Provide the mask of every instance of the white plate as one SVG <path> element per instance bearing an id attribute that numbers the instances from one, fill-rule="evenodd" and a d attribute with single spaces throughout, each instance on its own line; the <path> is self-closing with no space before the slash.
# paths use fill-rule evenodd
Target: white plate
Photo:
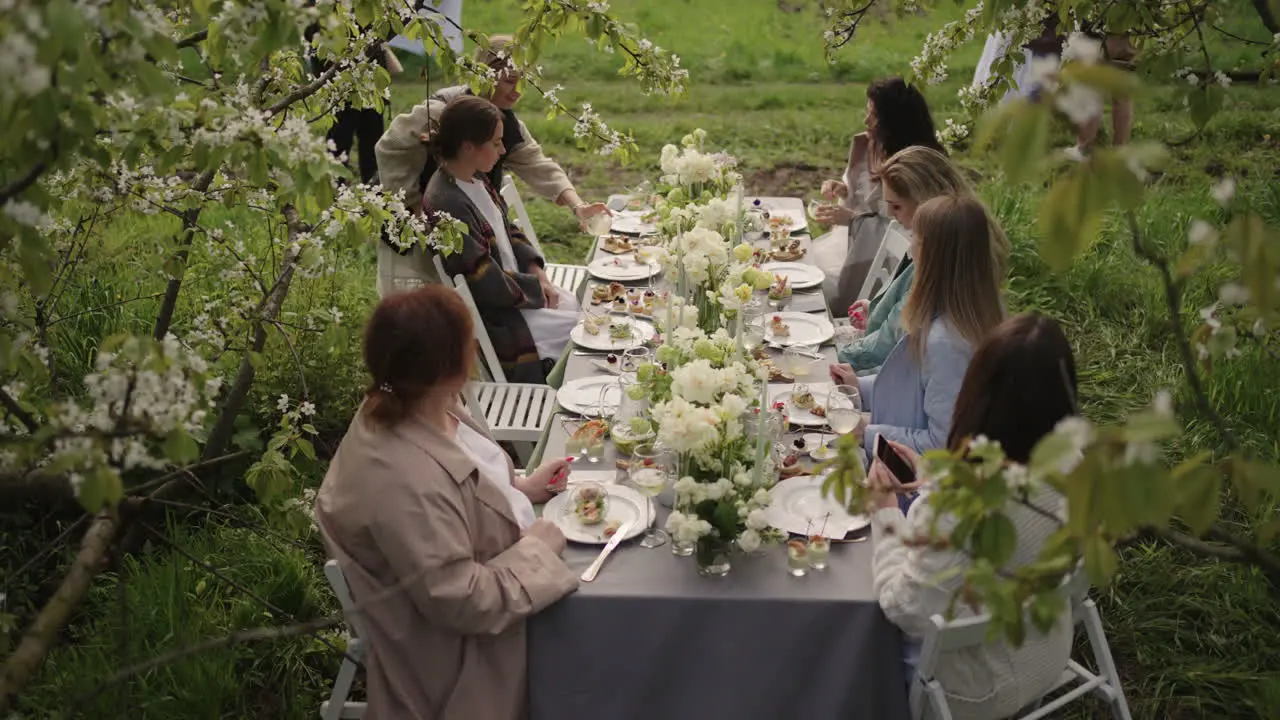
<path id="1" fill-rule="evenodd" d="M 776 201 L 762 199 L 762 204 L 758 206 L 754 204 L 756 198 L 747 198 L 748 208 L 764 210 L 770 213 L 770 217 L 785 217 L 788 221 L 786 228 L 789 233 L 800 231 L 807 229 L 807 221 L 804 215 L 805 210 L 803 204 L 797 209 L 781 209 L 774 206 Z M 764 229 L 766 233 L 770 227 L 766 219 Z"/>
<path id="2" fill-rule="evenodd" d="M 825 273 L 822 269 L 815 266 L 796 262 L 767 262 L 759 266 L 762 270 L 786 277 L 793 289 L 806 289 L 819 286 L 825 281 Z"/>
<path id="3" fill-rule="evenodd" d="M 653 211 L 620 210 L 613 213 L 612 229 L 615 233 L 636 234 L 651 233 L 656 231 L 656 224 L 651 222 L 645 222 L 642 218 Z"/>
<path id="4" fill-rule="evenodd" d="M 571 330 L 570 339 L 580 347 L 594 350 L 609 351 L 620 351 L 646 343 L 656 335 L 656 329 L 651 323 L 619 315 L 609 314 L 596 335 L 587 334 L 581 321 Z M 628 338 L 616 339 L 609 336 L 609 325 L 613 322 L 625 322 L 631 325 L 631 334 Z"/>
<path id="5" fill-rule="evenodd" d="M 591 262 L 588 266 L 589 273 L 597 279 L 622 282 L 644 280 L 660 273 L 660 267 L 655 263 L 645 263 L 637 262 L 634 255 L 624 255 L 601 257 Z"/>
<path id="6" fill-rule="evenodd" d="M 790 423 L 801 427 L 821 427 L 827 424 L 826 418 L 815 415 L 806 409 L 796 408 L 790 401 L 795 388 L 789 387 L 771 397 L 771 403 L 781 402 L 785 404 L 785 413 Z M 825 406 L 826 398 L 834 386 L 830 383 L 808 383 L 809 391 L 814 397 L 817 404 Z"/>
<path id="7" fill-rule="evenodd" d="M 777 312 L 765 314 L 766 342 L 782 346 L 799 345 L 818 345 L 833 338 L 835 329 L 831 322 L 825 317 L 813 314 L 796 312 Z M 789 335 L 782 337 L 774 336 L 772 329 L 772 320 L 773 316 L 780 316 L 783 322 L 789 326 Z"/>
<path id="8" fill-rule="evenodd" d="M 583 525 L 573 512 L 573 487 L 547 501 L 541 516 L 557 525 L 567 540 L 581 544 L 604 545 L 610 540 L 604 536 L 604 530 L 610 521 L 616 520 L 622 523 L 632 522 L 630 529 L 623 537 L 625 541 L 646 531 L 645 520 L 652 522 L 655 516 L 651 501 L 631 488 L 616 484 L 604 484 L 604 488 L 609 496 L 605 521 L 595 525 Z"/>
<path id="9" fill-rule="evenodd" d="M 609 385 L 613 387 L 605 396 L 605 415 L 612 415 L 616 410 L 621 399 L 621 390 L 617 376 L 591 376 L 566 382 L 556 393 L 557 403 L 566 411 L 574 414 L 586 416 L 595 416 L 599 414 L 599 404 L 602 388 Z"/>
<path id="10" fill-rule="evenodd" d="M 798 476 L 782 480 L 770 492 L 773 501 L 764 510 L 767 519 L 772 527 L 785 532 L 801 535 L 821 534 L 830 538 L 843 538 L 850 532 L 864 528 L 870 523 L 867 517 L 859 515 L 851 515 L 834 499 L 822 496 L 822 478 L 814 476 Z"/>

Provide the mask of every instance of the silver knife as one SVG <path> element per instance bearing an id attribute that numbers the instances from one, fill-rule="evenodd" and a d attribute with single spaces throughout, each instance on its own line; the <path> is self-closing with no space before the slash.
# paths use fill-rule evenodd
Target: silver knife
<path id="1" fill-rule="evenodd" d="M 583 582 L 592 582 L 596 577 L 599 571 L 607 558 L 630 530 L 635 521 L 631 521 L 621 525 L 610 539 L 599 555 L 580 577 Z"/>

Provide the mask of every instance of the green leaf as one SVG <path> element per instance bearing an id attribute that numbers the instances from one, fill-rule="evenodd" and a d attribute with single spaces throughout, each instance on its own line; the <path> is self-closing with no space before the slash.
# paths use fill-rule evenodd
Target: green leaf
<path id="1" fill-rule="evenodd" d="M 1205 464 L 1187 471 L 1179 481 L 1177 489 L 1178 497 L 1176 508 L 1179 516 L 1197 536 L 1203 535 L 1212 525 L 1219 515 L 1221 479 L 1216 468 Z"/>
<path id="2" fill-rule="evenodd" d="M 183 429 L 178 429 L 169 434 L 165 441 L 162 449 L 166 457 L 176 464 L 183 465 L 190 463 L 199 457 L 199 447 L 194 438 Z"/>
<path id="3" fill-rule="evenodd" d="M 984 517 L 978 524 L 971 540 L 972 548 L 976 556 L 989 560 L 995 567 L 1003 567 L 1013 555 L 1017 541 L 1017 533 L 1011 520 L 1000 512 Z"/>
<path id="4" fill-rule="evenodd" d="M 1211 80 L 1207 80 L 1205 86 L 1193 86 L 1188 89 L 1186 99 L 1192 120 L 1199 128 L 1205 127 L 1222 107 L 1224 96 L 1223 88 Z"/>
<path id="5" fill-rule="evenodd" d="M 1084 84 L 1106 93 L 1125 96 L 1132 95 L 1140 89 L 1140 81 L 1135 74 L 1107 64 L 1094 64 L 1072 63 L 1064 67 L 1061 74 L 1064 81 Z"/>
<path id="6" fill-rule="evenodd" d="M 1006 175 L 1012 183 L 1018 183 L 1032 179 L 1039 164 L 1046 152 L 1052 115 L 1047 105 L 1020 101 L 1023 106 L 1012 112 L 1009 126 L 1001 146 L 1001 158 Z"/>
<path id="7" fill-rule="evenodd" d="M 77 491 L 78 500 L 88 513 L 96 513 L 106 506 L 116 504 L 123 496 L 123 484 L 119 475 L 113 468 L 106 466 L 98 466 L 83 479 Z"/>
<path id="8" fill-rule="evenodd" d="M 316 452 L 312 443 L 305 439 L 300 438 L 295 441 L 295 445 L 302 454 L 310 460 L 314 461 L 317 459 Z"/>
<path id="9" fill-rule="evenodd" d="M 1092 584 L 1100 587 L 1106 584 L 1114 574 L 1118 565 L 1116 553 L 1109 542 L 1102 536 L 1096 535 L 1086 539 L 1084 546 L 1084 559 L 1086 571 L 1089 575 Z"/>
<path id="10" fill-rule="evenodd" d="M 1164 416 L 1154 411 L 1148 410 L 1131 415 L 1127 420 L 1122 432 L 1123 439 L 1128 443 L 1145 442 L 1154 442 L 1167 439 L 1176 436 L 1181 429 L 1174 418 Z"/>
<path id="11" fill-rule="evenodd" d="M 42 296 L 48 292 L 52 283 L 52 269 L 49 260 L 50 250 L 46 241 L 39 235 L 34 233 L 22 232 L 18 249 L 18 258 L 24 274 L 24 279 L 30 287 L 33 294 Z"/>
<path id="12" fill-rule="evenodd" d="M 1105 206 L 1107 194 L 1110 190 L 1095 176 L 1083 177 L 1088 164 L 1059 180 L 1050 190 L 1044 201 L 1039 218 L 1039 228 L 1042 234 L 1041 254 L 1047 263 L 1056 270 L 1065 270 L 1074 258 L 1090 246 L 1096 239 L 1100 231 L 1102 210 Z"/>
<path id="13" fill-rule="evenodd" d="M 1035 445 L 1030 456 L 1028 466 L 1029 472 L 1038 476 L 1042 476 L 1057 472 L 1062 463 L 1075 454 L 1076 449 L 1072 439 L 1063 434 L 1051 433 L 1046 435 Z"/>

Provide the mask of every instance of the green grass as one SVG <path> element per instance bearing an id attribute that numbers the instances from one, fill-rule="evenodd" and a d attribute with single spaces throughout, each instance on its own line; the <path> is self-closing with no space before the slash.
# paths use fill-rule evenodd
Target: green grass
<path id="1" fill-rule="evenodd" d="M 821 180 L 842 170 L 850 135 L 862 129 L 866 82 L 904 70 L 927 33 L 963 11 L 949 2 L 927 16 L 874 24 L 829 67 L 822 59 L 816 6 L 790 13 L 768 0 L 612 0 L 613 11 L 680 56 L 695 78 L 685 97 L 647 98 L 616 76 L 616 59 L 598 54 L 580 39 L 567 38 L 550 47 L 541 61 L 570 104 L 588 101 L 615 127 L 632 134 L 641 150 L 635 163 L 624 166 L 575 147 L 570 123 L 545 120 L 540 98 L 530 92 L 518 108 L 535 137 L 565 166 L 585 197 L 597 199 L 651 177 L 662 145 L 699 126 L 709 131 L 711 141 L 741 159 L 752 193 L 813 196 Z M 1280 704 L 1280 610 L 1259 576 L 1244 567 L 1208 562 L 1152 542 L 1127 547 L 1117 581 L 1096 593 L 1135 718 L 1273 717 Z M 1137 260 L 1117 218 L 1068 272 L 1055 273 L 1038 260 L 1036 215 L 1044 188 L 1006 184 L 985 156 L 958 157 L 975 175 L 981 195 L 998 215 L 1015 248 L 1006 299 L 1012 310 L 1037 309 L 1063 321 L 1077 351 L 1084 411 L 1098 421 L 1116 420 L 1182 380 L 1157 275 Z M 149 652 L 250 625 L 281 622 L 169 549 L 159 548 L 127 560 L 97 582 L 90 601 L 23 705 L 31 717 L 52 715 L 122 665 Z M 299 641 L 213 652 L 142 677 L 83 709 L 87 717 L 178 717 L 312 717 L 339 662 L 336 653 Z M 1172 256 L 1186 246 L 1186 229 L 1193 218 L 1219 219 L 1221 211 L 1207 195 L 1215 176 L 1227 172 L 1241 177 L 1241 189 L 1274 227 L 1280 219 L 1280 90 L 1233 87 L 1224 109 L 1198 138 L 1176 148 L 1164 174 L 1153 180 L 1138 224 L 1148 240 Z M 288 323 L 305 327 L 307 313 L 340 309 L 346 333 L 297 335 L 299 363 L 274 333 L 244 421 L 266 426 L 279 393 L 297 396 L 300 372 L 320 407 L 325 434 L 341 433 L 363 389 L 357 330 L 374 302 L 372 246 L 353 250 L 328 275 L 299 283 L 286 308 Z M 300 617 L 331 608 L 319 574 L 320 552 L 279 548 L 251 535 L 188 518 L 177 543 Z M 1280 455 L 1280 364 L 1249 342 L 1241 357 L 1215 367 L 1207 379 L 1210 395 L 1249 451 L 1272 461 Z M 153 293 L 164 281 L 121 249 L 172 233 L 172 222 L 131 217 L 112 225 L 109 246 L 92 258 L 96 283 L 64 301 L 70 307 L 94 307 L 113 297 Z M 66 322 L 54 344 L 58 359 L 70 368 L 87 366 L 97 342 L 112 331 L 147 329 L 156 304 L 145 300 Z M 1138 100 L 1138 139 L 1181 140 L 1194 134 L 1176 86 L 1159 84 Z M 561 261 L 580 261 L 588 243 L 568 213 L 523 189 L 547 254 Z M 949 83 L 926 90 L 938 124 L 960 112 L 954 91 L 969 77 L 982 45 L 979 39 L 957 56 Z M 514 1 L 466 4 L 464 22 L 488 33 L 510 31 L 520 20 Z M 1217 446 L 1217 437 L 1180 393 L 1179 409 L 1189 426 L 1170 451 L 1174 458 Z M 1189 286 L 1183 323 L 1191 324 L 1229 274 L 1218 266 Z M 38 518 L 24 518 L 20 537 L 5 535 L 0 565 L 8 578 L 21 548 L 48 538 Z M 393 89 L 393 108 L 404 111 L 426 94 L 426 80 L 411 74 Z M 1226 27 L 1255 35 L 1243 1 Z M 195 290 L 216 293 L 219 279 L 200 275 L 197 255 Z M 179 307 L 180 328 L 201 309 L 193 298 Z M 1248 53 L 1227 50 L 1225 66 L 1250 65 Z M 116 577 L 127 578 L 124 615 L 116 591 Z M 65 557 L 55 557 L 36 572 L 52 575 Z M 1087 706 L 1069 717 L 1100 717 L 1097 707 Z M 1072 136 L 1060 125 L 1053 142 L 1066 146 Z M 28 579 L 23 594 L 39 594 L 39 582 Z M 323 467 L 308 468 L 308 482 L 317 483 Z M 244 494 L 231 477 L 227 495 Z"/>

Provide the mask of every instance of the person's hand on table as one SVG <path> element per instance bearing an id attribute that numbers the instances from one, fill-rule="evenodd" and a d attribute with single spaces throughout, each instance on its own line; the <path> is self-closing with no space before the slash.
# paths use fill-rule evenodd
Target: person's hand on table
<path id="1" fill-rule="evenodd" d="M 584 232 L 587 231 L 587 222 L 588 218 L 601 214 L 606 214 L 612 217 L 612 212 L 606 204 L 598 202 L 579 205 L 573 210 L 580 223 L 580 227 Z"/>
<path id="2" fill-rule="evenodd" d="M 824 226 L 839 225 L 849 225 L 854 218 L 854 212 L 847 207 L 839 205 L 826 204 L 815 207 L 814 217 L 815 221 Z"/>
<path id="3" fill-rule="evenodd" d="M 844 182 L 837 180 L 824 180 L 821 186 L 820 192 L 823 197 L 830 201 L 835 202 L 846 198 L 848 194 L 848 187 Z"/>
<path id="4" fill-rule="evenodd" d="M 544 301 L 544 307 L 551 309 L 556 309 L 559 304 L 559 293 L 558 289 L 550 280 L 540 266 L 535 265 L 531 268 L 531 272 L 537 276 Z"/>
<path id="5" fill-rule="evenodd" d="M 520 490 L 535 504 L 545 503 L 552 497 L 565 489 L 569 473 L 570 460 L 557 458 L 546 462 L 527 475 L 516 479 L 515 485 Z"/>
<path id="6" fill-rule="evenodd" d="M 525 532 L 525 535 L 534 537 L 546 544 L 556 555 L 560 555 L 566 547 L 566 540 L 560 529 L 552 522 L 543 518 L 539 518 L 533 522 Z"/>

